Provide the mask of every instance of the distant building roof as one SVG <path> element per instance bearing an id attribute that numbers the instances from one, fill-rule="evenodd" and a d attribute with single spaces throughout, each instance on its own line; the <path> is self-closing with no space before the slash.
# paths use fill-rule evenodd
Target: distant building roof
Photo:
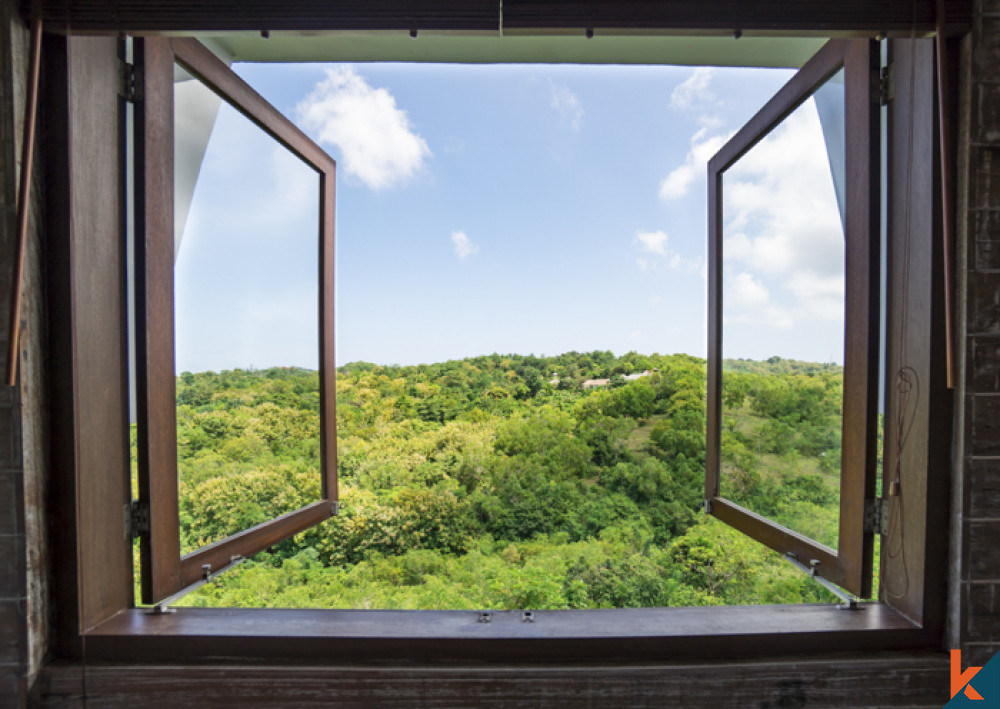
<path id="1" fill-rule="evenodd" d="M 645 376 L 649 376 L 653 373 L 647 370 L 640 373 L 634 373 L 629 375 L 625 375 L 623 378 L 627 381 L 633 381 Z"/>
<path id="2" fill-rule="evenodd" d="M 583 389 L 587 389 L 596 387 L 601 386 L 607 386 L 611 380 L 607 379 L 591 379 L 584 381 L 581 385 Z"/>

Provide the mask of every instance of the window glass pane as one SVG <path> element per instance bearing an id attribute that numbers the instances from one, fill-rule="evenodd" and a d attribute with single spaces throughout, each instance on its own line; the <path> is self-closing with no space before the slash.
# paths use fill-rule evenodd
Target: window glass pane
<path id="1" fill-rule="evenodd" d="M 309 166 L 178 66 L 175 72 L 175 352 L 179 497 L 182 554 L 320 500 L 318 292 L 319 288 L 319 175 Z"/>
<path id="2" fill-rule="evenodd" d="M 723 400 L 720 491 L 723 496 L 834 549 L 837 545 L 841 459 L 845 260 L 844 199 L 844 124 L 843 71 L 829 80 L 723 174 Z"/>

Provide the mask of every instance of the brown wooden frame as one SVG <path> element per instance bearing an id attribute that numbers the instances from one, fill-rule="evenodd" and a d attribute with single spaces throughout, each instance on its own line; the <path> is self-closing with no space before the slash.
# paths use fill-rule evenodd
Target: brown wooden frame
<path id="1" fill-rule="evenodd" d="M 143 99 L 136 106 L 136 321 L 139 502 L 149 504 L 149 531 L 140 540 L 143 603 L 156 603 L 203 578 L 206 564 L 212 572 L 229 564 L 234 557 L 248 557 L 336 514 L 337 480 L 334 339 L 334 215 L 335 161 L 194 38 L 153 38 L 136 41 L 136 66 L 143 83 Z M 259 127 L 317 171 L 320 179 L 319 254 L 320 427 L 322 492 L 321 500 L 181 556 L 179 534 L 174 348 L 173 99 L 175 61 Z"/>
<path id="2" fill-rule="evenodd" d="M 304 679 L 321 676 L 358 677 L 354 704 L 370 700 L 372 682 L 391 683 L 394 671 L 407 674 L 396 697 L 426 696 L 461 702 L 467 700 L 471 676 L 482 682 L 490 702 L 507 680 L 497 675 L 498 662 L 519 677 L 544 674 L 561 678 L 539 701 L 552 704 L 596 666 L 567 664 L 640 662 L 628 676 L 620 663 L 613 670 L 634 703 L 636 683 L 678 677 L 673 705 L 700 705 L 690 692 L 706 686 L 706 703 L 746 706 L 749 687 L 772 686 L 801 675 L 812 699 L 837 703 L 829 676 L 847 678 L 844 705 L 858 699 L 853 688 L 873 676 L 903 667 L 921 682 L 887 680 L 865 699 L 871 704 L 908 706 L 932 696 L 927 687 L 946 687 L 947 657 L 941 652 L 945 614 L 950 423 L 947 390 L 920 400 L 927 414 L 914 423 L 914 460 L 903 465 L 911 591 L 903 603 L 893 597 L 851 613 L 830 605 L 535 612 L 532 624 L 523 622 L 519 612 L 495 613 L 491 623 L 480 623 L 475 611 L 336 611 L 183 608 L 173 615 L 152 615 L 133 607 L 131 543 L 123 538 L 119 512 L 128 495 L 128 415 L 125 356 L 124 171 L 119 145 L 115 39 L 47 35 L 44 56 L 45 183 L 47 296 L 51 332 L 48 346 L 53 474 L 51 503 L 55 640 L 51 655 L 66 661 L 45 667 L 42 678 L 49 701 L 60 705 L 81 692 L 92 703 L 121 704 L 154 691 L 199 692 L 200 701 L 246 690 L 237 703 L 253 704 L 271 686 L 286 702 L 302 700 Z M 916 212 L 904 231 L 900 212 L 889 211 L 901 245 L 914 232 L 911 248 L 937 274 L 941 262 L 929 247 L 937 228 L 925 195 L 933 186 L 934 141 L 925 135 L 932 111 L 933 55 L 917 74 L 916 103 L 900 99 L 901 81 L 888 112 L 917 117 L 890 128 L 890 144 L 910 145 L 916 167 L 911 180 L 890 160 L 888 192 Z M 925 382 L 943 381 L 942 361 L 931 347 L 939 310 L 922 304 L 930 288 L 922 275 L 911 279 L 908 341 L 930 350 L 918 368 Z M 297 676 L 281 689 L 260 673 L 268 661 Z M 693 658 L 710 658 L 701 682 L 691 682 Z M 736 691 L 728 704 L 717 691 L 721 681 Z M 442 680 L 447 667 L 459 667 L 457 681 Z M 845 667 L 834 653 L 855 652 Z M 211 676 L 200 680 L 197 662 Z M 900 565 L 882 555 L 883 566 Z M 725 658 L 754 658 L 725 664 Z"/>
<path id="3" fill-rule="evenodd" d="M 878 74 L 877 45 L 867 40 L 831 40 L 710 160 L 708 168 L 709 212 L 709 324 L 706 475 L 705 492 L 707 512 L 777 551 L 809 565 L 812 561 L 817 574 L 863 598 L 871 596 L 873 565 L 873 534 L 864 530 L 865 501 L 874 497 L 875 483 L 879 322 L 879 189 L 878 103 L 872 100 L 872 77 Z M 720 458 L 722 403 L 722 205 L 724 172 L 753 147 L 841 67 L 845 73 L 846 185 L 845 344 L 843 423 L 838 550 L 834 550 L 778 524 L 723 497 L 720 488 Z"/>

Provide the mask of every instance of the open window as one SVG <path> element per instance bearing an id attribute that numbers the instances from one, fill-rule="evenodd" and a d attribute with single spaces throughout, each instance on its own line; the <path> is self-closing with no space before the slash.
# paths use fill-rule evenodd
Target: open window
<path id="1" fill-rule="evenodd" d="M 903 554 L 882 553 L 884 603 L 865 604 L 863 612 L 843 612 L 831 606 L 700 608 L 535 613 L 529 623 L 518 613 L 496 613 L 488 620 L 471 611 L 373 612 L 285 609 L 181 609 L 174 615 L 154 616 L 133 607 L 132 542 L 123 538 L 120 512 L 128 494 L 126 397 L 121 393 L 128 372 L 124 362 L 124 235 L 117 187 L 124 178 L 119 143 L 115 40 L 53 36 L 46 66 L 46 151 L 47 283 L 49 287 L 53 479 L 53 597 L 56 607 L 57 656 L 76 660 L 49 668 L 70 694 L 79 692 L 82 640 L 91 674 L 99 663 L 143 663 L 155 681 L 179 677 L 176 687 L 190 687 L 191 663 L 229 658 L 224 687 L 243 687 L 264 662 L 424 662 L 466 663 L 457 672 L 466 682 L 469 662 L 481 662 L 488 675 L 497 662 L 677 662 L 679 682 L 690 684 L 691 662 L 734 658 L 779 658 L 794 654 L 810 658 L 808 665 L 843 673 L 845 665 L 829 654 L 866 651 L 864 666 L 876 652 L 940 648 L 945 614 L 948 529 L 950 406 L 935 345 L 943 320 L 937 294 L 941 263 L 934 206 L 933 51 L 930 40 L 897 40 L 895 97 L 889 105 L 887 190 L 894 209 L 889 219 L 887 352 L 894 353 L 900 340 L 914 347 L 911 363 L 925 382 L 909 448 L 892 463 L 893 399 L 886 408 L 888 469 L 899 469 L 906 491 L 906 546 Z M 160 160 L 148 159 L 138 174 L 147 182 L 147 200 L 137 205 L 148 236 L 154 215 L 169 216 L 170 187 L 163 184 L 173 153 L 161 147 Z M 146 73 L 145 126 L 168 131 L 151 110 L 153 91 L 173 90 L 173 55 L 184 41 L 149 40 L 139 57 L 149 64 L 158 45 L 169 69 Z M 118 665 L 108 664 L 104 677 L 89 675 L 85 696 L 108 696 L 126 685 L 144 687 Z M 144 417 L 167 421 L 162 440 L 141 442 L 145 465 L 175 450 L 173 420 L 161 409 Z M 174 364 L 167 359 L 166 373 L 150 370 L 168 393 L 164 400 L 143 399 L 142 408 L 174 407 Z M 181 565 L 179 544 L 163 541 L 161 578 Z M 152 258 L 161 258 L 160 287 L 174 259 L 162 233 Z M 853 200 L 871 187 L 871 173 L 848 173 Z M 146 370 L 161 339 L 149 337 L 139 343 Z M 176 473 L 155 461 L 165 477 L 144 480 L 144 497 Z M 714 360 L 713 412 L 719 416 L 720 359 Z M 908 312 L 910 327 L 904 335 L 890 320 L 898 312 Z M 866 115 L 872 110 L 866 92 L 849 103 Z M 719 290 L 713 299 L 713 328 L 721 328 Z M 847 140 L 848 149 L 870 144 L 869 133 Z M 723 518 L 726 480 L 712 507 Z M 169 520 L 153 520 L 154 529 L 169 528 Z M 755 672 L 764 665 L 733 665 Z M 900 257 L 905 251 L 913 255 L 913 265 Z M 806 94 L 818 81 L 803 81 Z M 170 487 L 155 493 L 169 500 Z M 339 664 L 328 672 L 343 675 Z M 486 677 L 487 691 L 497 683 Z"/>
<path id="2" fill-rule="evenodd" d="M 706 511 L 862 598 L 871 596 L 874 530 L 865 526 L 866 500 L 871 507 L 875 492 L 879 331 L 879 195 L 878 100 L 871 90 L 879 75 L 877 45 L 867 40 L 834 40 L 828 43 L 711 159 L 708 169 L 709 334 L 706 481 Z M 796 360 L 830 361 L 829 368 L 802 372 L 790 391 L 778 391 L 769 385 L 766 372 L 752 379 L 739 369 L 743 334 L 762 341 L 795 371 Z M 779 511 L 787 485 L 765 501 L 759 489 L 765 480 L 796 483 L 816 494 L 839 495 L 839 517 L 825 525 L 811 523 L 807 506 L 781 520 Z M 840 441 L 809 440 L 810 417 L 840 417 Z M 842 389 L 840 411 L 812 410 L 810 392 Z M 817 448 L 826 459 L 819 470 L 797 468 L 795 445 Z M 819 347 L 826 356 L 802 355 Z"/>
<path id="3" fill-rule="evenodd" d="M 273 546 L 335 514 L 337 506 L 334 341 L 334 161 L 196 39 L 153 38 L 134 43 L 143 100 L 136 103 L 135 209 L 138 511 L 149 518 L 140 538 L 143 602 L 156 603 L 239 559 Z M 256 471 L 253 489 L 233 490 L 225 472 L 240 461 L 239 446 L 294 446 L 301 453 L 299 466 Z M 229 449 L 185 436 L 184 419 L 211 416 L 203 404 L 221 399 L 229 409 L 243 412 L 240 435 L 228 438 Z M 224 374 L 238 368 L 267 377 L 288 410 L 278 411 L 274 403 L 248 400 L 245 392 L 233 391 Z M 223 191 L 225 204 L 199 204 L 193 178 L 225 184 L 228 175 L 241 175 L 240 190 Z M 194 340 L 215 359 L 196 364 L 217 374 L 211 381 L 185 382 L 187 344 Z M 208 540 L 185 535 L 185 519 L 197 514 L 212 516 L 215 533 Z M 312 352 L 283 350 L 284 330 L 297 326 L 315 346 Z M 214 121 L 226 134 L 227 155 L 202 154 Z M 196 446 L 204 453 L 194 468 L 178 469 L 178 446 Z M 179 509 L 178 485 L 194 486 L 191 498 L 205 502 L 196 509 Z M 222 493 L 240 501 L 238 515 L 216 499 Z M 275 292 L 278 281 L 295 284 L 294 292 Z M 268 426 L 267 417 L 283 421 L 278 429 Z M 282 301 L 280 313 L 264 303 Z M 196 290 L 200 282 L 212 290 Z"/>

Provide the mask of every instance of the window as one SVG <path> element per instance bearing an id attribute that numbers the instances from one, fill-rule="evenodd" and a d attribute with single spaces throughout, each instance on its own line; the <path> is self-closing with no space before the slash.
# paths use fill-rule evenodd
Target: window
<path id="1" fill-rule="evenodd" d="M 137 126 L 137 265 L 137 280 L 138 438 L 139 504 L 148 504 L 149 525 L 140 542 L 143 602 L 156 603 L 235 561 L 282 541 L 336 513 L 337 496 L 333 303 L 333 257 L 334 161 L 195 39 L 149 39 L 137 42 L 137 66 L 143 77 L 144 96 Z M 183 362 L 183 349 L 174 347 L 180 335 L 209 338 L 221 332 L 221 345 L 237 351 L 248 338 L 278 338 L 275 320 L 236 324 L 241 303 L 258 293 L 267 298 L 270 273 L 282 268 L 305 283 L 304 327 L 316 329 L 317 359 L 305 360 L 317 370 L 315 403 L 299 410 L 310 419 L 301 426 L 318 439 L 316 467 L 296 477 L 316 487 L 311 503 L 245 529 L 238 520 L 220 524 L 222 532 L 207 544 L 181 543 L 183 529 L 179 519 L 178 484 L 184 477 L 177 464 L 177 413 L 175 349 Z M 197 293 L 183 291 L 175 277 L 178 255 L 202 244 L 180 245 L 180 229 L 175 229 L 175 197 L 174 169 L 183 166 L 183 149 L 175 166 L 175 143 L 192 139 L 182 123 L 175 128 L 174 100 L 211 104 L 212 91 L 248 120 L 243 140 L 247 153 L 267 152 L 270 137 L 284 169 L 296 175 L 300 193 L 311 196 L 302 215 L 280 212 L 267 234 L 253 241 L 249 223 L 240 228 L 233 212 L 190 238 L 217 242 L 202 248 L 202 280 L 206 267 L 225 297 L 219 303 Z M 278 200 L 269 203 L 269 186 L 264 185 L 254 197 L 263 202 L 263 210 L 279 209 Z M 262 165 L 237 165 L 236 169 L 266 172 Z"/>
<path id="2" fill-rule="evenodd" d="M 215 296 L 217 291 L 227 290 L 226 284 L 229 280 L 224 277 L 220 279 L 218 271 L 225 271 L 226 262 L 235 259 L 235 254 L 227 254 L 213 263 L 211 268 L 201 274 L 201 282 L 209 286 L 208 290 L 213 291 L 210 293 L 206 293 L 198 304 L 199 310 L 211 310 L 211 308 L 206 308 L 206 304 L 210 299 L 210 297 Z M 185 331 L 181 310 L 181 303 L 184 292 L 179 286 L 179 276 L 175 276 L 175 280 L 174 299 L 176 303 L 174 330 L 178 344 L 176 348 L 178 363 L 182 358 L 182 348 L 180 344 L 181 333 Z M 181 533 L 182 544 L 181 553 L 183 554 L 188 551 L 184 546 L 185 537 L 184 530 L 186 519 L 185 511 L 193 508 L 189 503 L 189 499 L 193 497 L 197 500 L 199 495 L 188 492 L 188 494 L 182 494 L 186 488 L 182 487 L 182 493 L 180 497 L 181 523 L 182 528 Z M 180 249 L 180 256 L 175 267 L 174 272 L 178 274 L 181 273 L 181 268 L 183 261 L 189 254 L 189 249 L 196 247 L 198 245 L 188 243 L 192 239 L 197 239 L 199 235 L 184 236 L 185 240 Z M 186 91 L 192 87 L 196 89 L 203 85 L 196 80 L 189 80 L 182 83 L 178 83 L 177 78 L 177 70 L 174 71 L 174 92 L 177 97 L 175 100 L 180 100 L 183 95 L 187 95 L 181 93 L 182 89 Z M 235 154 L 242 153 L 258 153 L 266 151 L 266 145 L 262 148 L 255 143 L 246 142 L 244 144 L 230 145 L 231 153 Z M 605 210 L 610 213 L 613 213 L 608 220 L 610 222 L 606 228 L 610 231 L 618 224 L 622 223 L 629 224 L 628 217 L 618 210 Z M 701 308 L 694 308 L 692 320 L 689 330 L 691 334 L 692 339 L 696 338 L 701 339 L 701 323 L 697 322 L 697 318 L 702 312 Z M 520 509 L 518 509 L 516 499 L 512 496 L 508 496 L 507 499 L 493 503 L 494 507 L 502 509 L 504 508 L 516 510 L 514 511 L 520 514 Z M 222 331 L 224 328 L 224 323 L 213 323 L 215 328 L 208 328 L 189 339 L 196 339 L 210 341 L 212 330 Z M 231 213 L 236 213 L 243 210 L 238 206 L 234 206 L 231 199 L 225 196 L 220 196 L 218 200 L 222 203 L 221 208 L 224 212 Z M 558 497 L 554 496 L 550 499 L 548 506 L 551 518 L 557 518 L 561 511 L 558 506 L 561 502 Z M 704 455 L 703 440 L 698 440 L 697 435 L 701 433 L 699 429 L 695 435 L 692 429 L 692 437 L 695 443 L 694 448 L 701 448 L 701 450 L 691 453 L 687 453 L 689 460 L 694 455 Z M 186 465 L 186 456 L 179 456 L 178 465 L 179 469 L 179 476 L 182 481 L 181 485 L 184 485 L 184 479 L 186 471 L 191 468 L 190 464 Z M 242 480 L 238 479 L 236 475 L 229 475 L 227 476 L 219 475 L 218 477 L 224 480 L 231 486 L 235 488 L 242 487 Z M 702 282 L 700 273 L 700 269 L 693 268 L 692 271 L 688 277 L 691 281 L 691 285 L 697 288 Z M 503 210 L 512 214 L 522 215 L 531 214 L 532 211 L 522 206 L 512 208 L 508 206 Z M 646 605 L 652 606 L 661 605 L 666 605 L 668 600 L 650 600 L 651 593 L 640 602 Z M 544 279 L 538 279 L 541 281 L 549 281 L 553 284 L 557 282 L 554 268 L 549 268 L 547 273 Z M 525 604 L 530 603 L 534 603 L 536 608 L 545 607 L 552 607 L 544 605 L 547 602 L 540 600 L 527 601 L 521 600 L 515 600 L 514 603 Z M 229 127 L 231 122 L 222 122 L 220 118 L 220 133 L 223 135 L 230 133 L 234 130 Z M 587 284 L 583 282 L 579 282 L 569 287 L 564 288 L 565 292 L 573 292 L 574 289 L 582 289 L 586 290 Z M 837 84 L 835 82 L 837 78 L 841 76 L 840 74 L 835 74 L 826 81 L 832 85 L 833 90 L 843 86 L 843 83 Z M 558 475 L 563 470 L 556 470 L 546 475 L 538 476 L 542 479 L 554 479 L 559 480 Z M 496 601 L 486 600 L 480 600 L 476 601 L 472 601 L 473 604 L 477 603 L 487 607 L 495 607 Z M 186 136 L 182 130 L 178 129 L 175 136 L 176 143 L 182 144 Z M 782 571 L 793 573 L 780 559 L 774 559 L 772 563 L 778 566 L 782 567 Z M 343 423 L 344 419 L 343 414 L 350 408 L 350 404 L 348 407 L 341 407 L 341 435 L 344 436 L 344 430 Z M 361 527 L 360 523 L 365 519 L 359 515 L 351 521 L 355 528 Z M 595 291 L 598 297 L 594 300 L 601 300 L 610 301 L 612 296 L 600 294 L 600 291 Z M 193 371 L 201 371 L 205 369 L 219 369 L 219 367 L 194 366 L 190 368 Z M 197 416 L 203 416 L 203 414 L 197 411 L 193 413 L 187 412 L 184 418 L 189 420 Z M 265 286 L 264 289 L 267 297 L 271 298 L 274 301 L 280 303 L 284 301 L 276 296 L 272 296 Z M 506 530 L 501 529 L 498 533 L 495 527 L 488 530 L 500 539 Z M 375 222 L 376 218 L 371 209 L 365 216 L 366 221 Z M 698 390 L 692 386 L 692 398 L 700 403 L 701 396 L 698 395 Z M 656 540 L 658 546 L 665 548 L 668 542 L 662 541 L 663 537 L 657 535 Z M 206 474 L 200 470 L 189 473 L 188 477 L 200 477 Z M 412 287 L 412 292 L 417 294 L 421 293 L 421 284 L 415 283 Z M 350 439 L 348 439 L 348 445 L 344 447 L 343 439 L 341 443 L 341 451 L 342 455 L 350 449 Z M 763 97 L 752 102 L 748 101 L 745 103 L 749 103 L 754 107 L 759 106 L 763 101 Z M 249 508 L 254 504 L 255 500 L 248 496 L 244 504 Z M 563 459 L 561 466 L 556 463 L 556 468 L 561 467 L 564 470 L 570 467 L 567 465 L 568 459 Z M 258 600 L 258 603 L 271 604 L 275 603 L 274 598 L 266 598 L 262 601 Z M 379 262 L 382 269 L 388 270 L 388 266 L 386 260 L 380 258 Z M 507 303 L 508 299 L 504 298 L 490 299 L 494 300 L 498 303 L 504 303 L 506 307 L 510 307 Z M 841 87 L 838 107 L 843 110 L 843 92 Z M 178 364 L 175 369 L 177 372 L 188 369 L 186 365 Z M 701 482 L 699 478 L 698 483 L 698 489 L 692 490 L 694 495 L 700 495 Z M 671 567 L 661 560 L 657 565 L 660 569 Z M 558 239 L 564 243 L 568 243 L 570 236 L 567 234 Z M 212 345 L 207 342 L 203 342 L 201 349 L 212 349 Z M 685 507 L 689 507 L 693 506 L 691 502 L 687 502 L 690 498 L 685 493 Z M 868 79 L 867 75 L 862 73 L 863 80 L 860 85 L 866 86 Z M 179 120 L 179 116 L 183 114 L 179 109 L 175 109 L 176 116 L 175 125 Z M 425 312 L 435 312 L 435 305 L 428 305 Z M 373 243 L 377 243 L 380 241 L 373 233 L 369 240 Z M 663 447 L 668 449 L 666 455 L 676 455 L 676 449 L 672 451 L 665 445 Z M 342 201 L 345 194 L 349 194 L 350 190 L 348 185 L 348 189 L 342 189 L 341 193 Z M 595 205 L 599 203 L 601 195 L 594 194 L 592 198 L 595 200 Z M 594 209 L 589 217 L 592 220 L 596 220 L 596 213 L 597 209 Z M 375 454 L 370 457 L 375 460 L 382 460 L 382 455 Z M 809 583 L 804 576 L 796 580 L 804 584 Z M 837 69 L 842 61 L 842 57 L 839 63 L 833 63 L 836 65 L 831 67 L 831 71 Z M 750 112 L 745 106 L 744 111 L 746 112 L 740 121 L 744 120 Z M 688 471 L 684 470 L 685 479 L 691 480 L 695 479 L 688 475 Z M 670 529 L 669 522 L 662 524 L 661 529 Z M 821 146 L 816 149 L 818 155 L 821 151 L 825 155 L 825 149 Z M 697 303 L 701 298 L 693 295 L 690 299 Z M 607 163 L 609 171 L 612 169 L 613 162 L 609 159 Z M 327 601 L 332 607 L 339 607 L 339 603 Z M 642 111 L 647 115 L 656 115 L 655 111 Z M 221 224 L 225 219 L 225 215 L 221 215 L 217 221 Z M 700 235 L 696 237 L 699 246 L 703 246 Z M 652 477 L 651 469 L 646 467 L 646 475 Z M 206 88 L 201 90 L 211 96 L 215 96 Z M 347 161 L 346 167 L 349 172 L 353 166 Z M 412 237 L 409 239 L 415 243 L 422 241 L 424 239 L 413 239 Z M 667 573 L 659 571 L 661 578 L 666 577 Z M 583 536 L 597 536 L 596 531 Z M 150 110 L 156 110 L 156 105 L 150 104 Z M 400 340 L 404 342 L 409 342 L 409 338 L 404 337 Z M 550 203 L 558 203 L 558 200 L 553 200 L 550 195 Z M 221 605 L 225 605 L 226 601 L 215 601 Z M 175 235 L 175 253 L 178 250 L 176 244 L 177 238 Z M 774 84 L 772 84 L 768 94 L 774 90 Z M 366 535 L 368 537 L 365 541 L 366 544 L 371 538 L 371 535 Z M 384 397 L 375 397 L 383 400 L 390 398 L 386 396 Z M 526 538 L 530 532 L 519 535 Z M 321 549 L 326 545 L 320 544 L 316 547 Z M 175 214 L 175 219 L 179 219 L 181 214 Z M 674 598 L 680 595 L 675 591 L 673 594 Z M 443 190 L 454 194 L 455 190 Z M 839 234 L 836 238 L 842 240 L 843 236 Z M 343 327 L 345 320 L 341 319 L 340 324 Z M 326 565 L 330 565 L 332 562 L 324 560 Z M 839 46 L 845 43 L 835 43 L 835 46 Z M 693 417 L 702 412 L 699 411 L 691 416 Z M 586 512 L 580 517 L 586 519 Z M 701 474 L 701 465 L 700 463 L 698 473 Z M 374 320 L 382 320 L 381 315 Z M 222 395 L 221 392 L 214 395 L 217 397 Z M 600 490 L 601 488 L 595 485 L 594 489 Z M 231 532 L 239 530 L 233 529 L 225 531 Z M 682 532 L 674 532 L 674 536 L 678 535 Z M 281 601 L 277 601 L 276 605 L 282 605 Z M 512 204 L 516 204 L 518 200 L 514 199 Z M 245 247 L 239 252 L 250 249 Z M 405 213 L 405 210 L 397 210 L 401 213 Z M 660 597 L 666 599 L 666 593 Z M 477 75 L 477 79 L 482 82 L 482 79 Z M 652 365 L 648 365 L 649 370 L 652 370 Z M 200 526 L 209 527 L 208 523 Z M 349 381 L 345 390 L 351 385 Z M 609 484 L 606 488 L 613 490 Z M 205 497 L 212 495 L 210 491 Z M 177 167 L 179 172 L 180 165 L 179 162 Z M 266 279 L 260 279 L 266 284 Z M 519 540 L 516 535 L 513 540 Z M 843 121 L 841 120 L 838 125 L 842 125 Z M 198 188 L 202 187 L 201 180 Z M 524 269 L 523 263 L 519 268 Z M 224 314 L 228 318 L 228 311 Z M 672 599 L 669 603 L 676 603 Z M 415 294 L 414 299 L 420 296 Z M 680 71 L 680 69 L 675 69 L 672 71 Z M 218 419 L 211 419 L 215 421 L 218 423 Z M 512 103 L 517 106 L 517 101 Z M 679 478 L 679 473 L 674 475 Z M 331 569 L 330 576 L 334 573 Z M 660 73 L 665 69 L 659 69 Z M 483 193 L 489 193 L 486 189 Z M 355 200 L 355 204 L 361 200 Z M 432 290 L 429 287 L 424 290 Z M 682 299 L 677 302 L 685 302 Z M 484 320 L 490 320 L 490 318 L 484 318 Z M 341 339 L 344 343 L 347 339 Z M 226 559 L 223 556 L 223 564 Z M 538 594 L 534 597 L 538 600 Z M 688 297 L 685 293 L 683 298 Z M 480 516 L 484 517 L 487 515 L 483 514 Z M 539 219 L 540 215 L 534 218 Z M 350 548 L 350 545 L 343 545 Z M 349 204 L 345 200 L 344 204 Z M 805 70 L 808 74 L 809 69 Z M 595 328 L 595 330 L 600 329 L 604 328 Z M 415 67 L 409 70 L 415 70 Z M 597 153 L 602 151 L 593 151 Z M 391 555 L 393 552 L 387 552 Z M 193 569 L 197 571 L 198 567 Z M 666 365 L 660 364 L 661 367 Z M 343 211 L 341 216 L 343 219 Z M 431 241 L 428 237 L 427 241 Z M 580 507 L 584 507 L 581 503 Z M 683 527 L 682 531 L 687 527 Z M 238 182 L 234 179 L 233 182 Z M 569 347 L 564 348 L 569 350 Z M 644 145 L 643 148 L 648 147 Z M 208 487 L 207 485 L 202 487 Z M 471 486 L 469 491 L 471 492 Z M 781 352 L 781 350 L 776 351 Z"/>
<path id="3" fill-rule="evenodd" d="M 865 501 L 874 499 L 875 486 L 879 311 L 878 104 L 871 100 L 871 82 L 879 70 L 875 44 L 866 40 L 831 40 L 709 161 L 709 343 L 706 511 L 774 549 L 812 567 L 817 574 L 863 597 L 871 596 L 873 530 L 864 530 Z M 766 313 L 767 291 L 758 273 L 773 271 L 780 256 L 769 242 L 782 239 L 797 249 L 811 251 L 825 262 L 786 277 L 811 280 L 809 284 L 792 285 L 790 297 L 804 299 L 818 286 L 834 296 L 833 309 L 840 311 L 827 325 L 792 331 L 792 338 L 817 338 L 823 329 L 843 332 L 834 342 L 843 352 L 843 430 L 839 478 L 840 506 L 839 533 L 823 544 L 732 501 L 745 473 L 722 445 L 727 421 L 723 399 L 742 405 L 738 374 L 727 368 L 726 331 L 737 334 L 740 314 L 730 301 L 739 301 L 738 288 L 753 290 L 752 311 Z M 803 203 L 768 205 L 776 213 L 763 219 L 756 240 L 736 231 L 751 231 L 738 223 L 755 219 L 752 206 L 741 209 L 726 201 L 726 181 L 747 162 L 761 159 L 754 148 L 792 122 L 792 130 L 805 130 L 805 121 L 798 110 L 813 96 L 821 111 L 814 132 L 822 125 L 830 157 L 826 205 L 812 203 L 820 187 L 793 196 L 803 200 L 811 211 L 789 220 L 787 211 L 804 209 Z M 793 137 L 786 147 L 783 169 L 802 170 L 802 180 L 810 180 L 805 167 L 789 155 L 798 139 Z M 800 419 L 806 404 L 800 400 L 786 412 L 771 413 L 769 422 L 781 426 L 779 415 Z M 766 247 L 740 265 L 737 253 L 755 245 Z M 732 193 L 753 189 L 734 179 Z M 828 283 L 821 282 L 822 268 L 834 271 Z M 846 243 L 842 250 L 835 247 L 840 234 Z M 778 339 L 771 347 L 791 345 Z M 785 317 L 774 311 L 770 318 Z"/>
<path id="4" fill-rule="evenodd" d="M 944 560 L 941 535 L 910 536 L 911 569 L 920 568 L 912 587 L 919 609 L 905 617 L 888 604 L 872 604 L 861 614 L 814 607 L 780 609 L 695 609 L 536 614 L 532 624 L 510 614 L 482 624 L 474 613 L 427 613 L 418 616 L 392 613 L 210 610 L 152 618 L 129 606 L 132 580 L 120 562 L 131 550 L 123 541 L 119 512 L 127 480 L 107 457 L 94 452 L 102 428 L 113 436 L 124 419 L 120 400 L 83 395 L 124 378 L 122 367 L 87 367 L 102 354 L 115 356 L 119 343 L 105 336 L 120 329 L 117 312 L 93 307 L 87 291 L 57 291 L 52 304 L 56 346 L 53 350 L 57 395 L 78 398 L 55 401 L 54 450 L 70 458 L 60 472 L 60 521 L 70 529 L 58 540 L 60 582 L 58 601 L 69 619 L 60 621 L 60 647 L 68 653 L 85 636 L 88 658 L 169 661 L 216 657 L 323 657 L 329 659 L 470 659 L 529 660 L 714 658 L 816 650 L 824 652 L 864 648 L 899 649 L 939 645 L 940 594 L 932 596 Z M 115 250 L 113 232 L 69 228 L 103 207 L 87 182 L 94 174 L 119 175 L 90 140 L 68 140 L 84 123 L 81 106 L 102 115 L 115 115 L 112 97 L 80 91 L 73 107 L 52 100 L 47 106 L 55 120 L 65 120 L 67 129 L 53 128 L 53 149 L 66 163 L 64 176 L 55 165 L 48 173 L 54 185 L 48 196 L 53 218 L 53 269 L 70 271 L 75 279 L 51 279 L 55 289 L 105 273 L 112 281 L 122 276 L 114 265 L 91 260 L 92 246 Z M 80 60 L 87 50 L 99 54 L 98 40 L 86 40 L 90 45 L 72 45 L 77 57 L 51 55 L 54 92 L 84 85 L 101 73 Z M 911 489 L 932 498 L 942 490 L 940 468 L 926 467 L 910 476 Z M 933 219 L 915 224 L 915 247 L 932 253 Z M 906 518 L 921 531 L 940 520 L 928 505 Z M 929 307 L 910 313 L 924 325 L 920 333 L 912 329 L 910 337 L 928 337 L 935 332 Z M 933 142 L 915 135 L 911 153 L 925 162 L 932 154 Z M 943 437 L 933 435 L 938 408 L 933 417 L 921 419 L 928 450 Z M 916 100 L 916 125 L 929 126 L 929 103 L 924 95 Z M 898 171 L 890 172 L 890 192 L 911 194 L 909 185 Z M 929 264 L 927 274 L 913 278 L 912 290 L 926 291 L 933 278 Z M 905 122 L 893 125 L 890 139 L 906 145 Z M 926 87 L 928 55 L 921 53 L 917 80 Z M 155 169 L 150 165 L 147 195 L 156 191 Z M 934 373 L 936 365 L 929 359 L 918 364 Z M 928 171 L 913 171 L 920 185 Z M 108 573 L 110 556 L 115 558 L 115 574 Z M 166 399 L 173 406 L 172 380 Z M 100 264 L 94 273 L 86 269 L 90 263 Z M 174 373 L 169 367 L 163 377 L 169 381 Z"/>

